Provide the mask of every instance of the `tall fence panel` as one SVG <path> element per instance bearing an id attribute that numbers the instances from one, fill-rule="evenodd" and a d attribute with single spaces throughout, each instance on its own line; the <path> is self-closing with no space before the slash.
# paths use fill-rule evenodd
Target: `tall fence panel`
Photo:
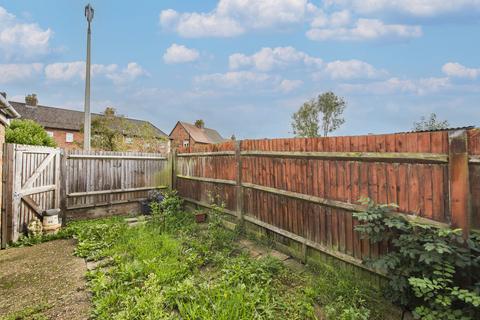
<path id="1" fill-rule="evenodd" d="M 87 151 L 77 150 L 67 152 L 65 156 L 65 182 L 66 210 L 72 210 L 137 201 L 146 198 L 148 191 L 158 188 L 164 188 L 171 185 L 171 168 L 168 158 L 158 154 L 152 153 L 127 152 Z"/>
<path id="2" fill-rule="evenodd" d="M 187 153 L 180 149 L 177 156 L 177 188 L 181 196 L 194 203 L 207 205 L 213 194 L 224 200 L 227 211 L 247 221 L 351 263 L 360 264 L 362 260 L 380 255 L 387 250 L 387 244 L 372 244 L 360 238 L 354 230 L 358 223 L 351 214 L 364 208 L 357 201 L 365 196 L 379 203 L 394 203 L 398 205 L 397 212 L 409 219 L 440 226 L 462 227 L 468 233 L 471 227 L 478 226 L 478 204 L 476 199 L 469 205 L 469 193 L 478 194 L 478 179 L 472 182 L 478 172 L 477 157 L 466 154 L 467 137 L 470 151 L 480 149 L 476 132 L 460 130 L 359 136 L 298 139 L 246 140 L 239 142 L 237 149 L 232 142 L 198 149 Z"/>
<path id="3" fill-rule="evenodd" d="M 469 163 L 470 169 L 470 181 L 471 195 L 472 217 L 472 227 L 476 229 L 480 229 L 480 129 L 469 130 L 468 138 L 470 159 Z"/>

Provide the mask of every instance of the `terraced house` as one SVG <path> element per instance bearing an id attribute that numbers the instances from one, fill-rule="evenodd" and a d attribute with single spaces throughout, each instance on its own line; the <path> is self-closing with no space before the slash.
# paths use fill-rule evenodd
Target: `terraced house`
<path id="1" fill-rule="evenodd" d="M 69 150 L 83 148 L 83 135 L 82 130 L 84 119 L 84 112 L 68 109 L 39 105 L 36 99 L 30 99 L 28 95 L 24 102 L 18 102 L 10 101 L 10 104 L 16 109 L 23 119 L 30 119 L 35 121 L 42 125 L 50 136 L 53 137 L 59 147 Z M 150 139 L 146 142 L 135 134 L 125 133 L 123 138 L 127 151 L 158 152 L 165 154 L 169 152 L 169 142 L 168 135 L 148 121 L 128 118 L 123 118 L 127 125 L 134 128 L 145 128 L 154 135 L 155 139 Z M 92 113 L 92 122 L 99 117 L 104 117 L 104 115 Z"/>

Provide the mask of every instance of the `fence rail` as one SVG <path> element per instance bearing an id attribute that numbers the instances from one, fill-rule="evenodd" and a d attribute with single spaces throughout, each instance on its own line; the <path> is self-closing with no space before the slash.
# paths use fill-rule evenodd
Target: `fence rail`
<path id="1" fill-rule="evenodd" d="M 387 244 L 372 244 L 361 238 L 354 230 L 358 223 L 351 214 L 364 208 L 357 202 L 360 197 L 368 197 L 379 203 L 396 203 L 398 207 L 395 213 L 419 223 L 426 223 L 439 227 L 460 227 L 467 233 L 480 227 L 480 154 L 480 133 L 475 129 L 381 135 L 303 139 L 245 140 L 235 144 L 231 142 L 195 149 L 190 153 L 179 150 L 175 168 L 176 187 L 183 198 L 198 205 L 209 206 L 213 195 L 218 195 L 225 204 L 225 211 L 239 218 L 351 263 L 357 264 L 364 259 L 378 256 L 387 251 Z"/>

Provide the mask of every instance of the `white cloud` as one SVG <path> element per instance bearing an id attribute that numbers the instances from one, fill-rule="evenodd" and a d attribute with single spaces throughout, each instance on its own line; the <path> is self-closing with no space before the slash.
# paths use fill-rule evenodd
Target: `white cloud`
<path id="1" fill-rule="evenodd" d="M 281 81 L 279 85 L 279 90 L 286 93 L 290 92 L 298 88 L 303 85 L 304 82 L 301 80 L 293 80 L 285 79 Z"/>
<path id="2" fill-rule="evenodd" d="M 76 62 L 56 63 L 50 64 L 45 67 L 45 75 L 48 80 L 67 81 L 76 78 L 80 78 L 85 79 L 85 62 L 81 61 L 74 61 Z"/>
<path id="3" fill-rule="evenodd" d="M 299 51 L 292 47 L 280 47 L 272 48 L 266 47 L 250 56 L 238 53 L 229 56 L 229 65 L 230 69 L 240 69 L 244 67 L 253 67 L 258 70 L 263 71 L 269 71 L 275 68 L 291 66 L 295 64 L 301 64 L 305 66 L 312 66 L 318 68 L 322 66 L 322 60 L 319 58 L 311 56 L 301 51 Z"/>
<path id="4" fill-rule="evenodd" d="M 231 72 L 222 73 L 206 74 L 195 77 L 194 82 L 197 86 L 202 87 L 214 88 L 216 93 L 235 92 L 240 92 L 247 89 L 251 92 L 271 92 L 269 93 L 276 92 L 288 93 L 297 89 L 305 83 L 301 80 L 297 80 L 283 79 L 279 76 L 261 72 L 251 71 L 229 71 Z"/>
<path id="5" fill-rule="evenodd" d="M 202 37 L 231 37 L 240 35 L 244 33 L 249 29 L 263 29 L 299 23 L 304 21 L 306 15 L 314 6 L 306 0 L 220 0 L 216 7 L 213 11 L 206 13 L 179 13 L 172 9 L 164 10 L 160 13 L 160 24 L 163 28 L 175 31 L 183 37 L 195 38 Z"/>
<path id="6" fill-rule="evenodd" d="M 23 23 L 18 20 L 15 15 L 10 13 L 2 7 L 0 7 L 0 49 L 7 59 L 14 59 L 18 60 L 22 58 L 28 58 L 33 57 L 47 53 L 50 49 L 48 44 L 53 33 L 50 29 L 43 29 L 35 23 Z"/>
<path id="7" fill-rule="evenodd" d="M 363 79 L 367 78 L 368 79 L 377 78 L 386 75 L 387 71 L 377 69 L 371 65 L 363 61 L 357 60 L 346 60 L 344 61 L 339 60 L 330 62 L 325 65 L 324 72 L 332 78 L 332 79 L 337 80 L 341 79 L 342 80 L 363 78 Z"/>
<path id="8" fill-rule="evenodd" d="M 104 76 L 112 81 L 116 84 L 123 84 L 132 81 L 141 76 L 148 74 L 137 62 L 131 62 L 124 68 L 120 70 L 119 69 L 118 65 L 114 64 L 107 65 L 99 64 L 92 64 L 91 71 L 92 77 L 99 76 Z M 47 80 L 58 81 L 67 81 L 85 79 L 85 71 L 86 67 L 84 61 L 76 61 L 72 62 L 68 62 L 48 64 L 45 68 L 45 75 Z"/>
<path id="9" fill-rule="evenodd" d="M 475 79 L 480 76 L 480 68 L 469 68 L 464 66 L 459 63 L 454 62 L 450 62 L 443 65 L 442 68 L 443 73 L 451 77 L 466 78 Z"/>
<path id="10" fill-rule="evenodd" d="M 430 77 L 431 78 L 411 79 L 406 79 L 392 78 L 382 81 L 360 84 L 342 84 L 339 86 L 341 90 L 351 93 L 383 95 L 399 93 L 404 94 L 408 94 L 423 95 L 438 92 L 450 88 L 451 84 L 448 78 L 444 77 L 440 78 Z"/>
<path id="11" fill-rule="evenodd" d="M 197 50 L 188 48 L 183 45 L 179 45 L 174 43 L 167 49 L 163 56 L 163 60 L 168 64 L 183 63 L 195 61 L 199 58 L 199 53 Z"/>
<path id="12" fill-rule="evenodd" d="M 0 64 L 0 84 L 3 84 L 19 82 L 30 80 L 42 72 L 43 68 L 43 64 L 39 63 L 34 63 L 30 64 Z"/>
<path id="13" fill-rule="evenodd" d="M 375 19 L 367 19 L 361 18 L 356 21 L 355 25 L 349 28 L 342 27 L 340 28 L 313 28 L 307 31 L 306 35 L 309 39 L 319 41 L 331 40 L 352 41 L 373 40 L 385 38 L 414 38 L 422 36 L 422 30 L 420 26 L 414 26 L 399 24 L 386 24 L 379 20 Z"/>
<path id="14" fill-rule="evenodd" d="M 312 28 L 335 27 L 341 27 L 350 24 L 351 20 L 351 15 L 349 11 L 345 10 L 334 12 L 329 15 L 324 12 L 325 11 L 318 10 L 316 15 L 314 19 L 312 20 L 311 25 Z"/>
<path id="15" fill-rule="evenodd" d="M 106 77 L 112 80 L 115 84 L 119 85 L 124 84 L 128 82 L 131 82 L 140 77 L 148 75 L 148 74 L 138 63 L 134 62 L 129 62 L 126 67 L 119 71 L 111 72 L 106 73 Z"/>
<path id="16" fill-rule="evenodd" d="M 480 11 L 480 0 L 396 0 L 326 0 L 327 5 L 340 6 L 350 8 L 361 14 L 367 14 L 388 12 L 408 14 L 409 15 L 419 17 L 432 17 L 444 14 L 464 12 L 467 13 L 472 10 L 476 11 Z"/>
<path id="17" fill-rule="evenodd" d="M 248 71 L 231 71 L 233 72 L 220 73 L 208 74 L 195 77 L 194 80 L 195 83 L 201 85 L 213 85 L 226 88 L 238 88 L 242 87 L 246 85 L 268 83 L 275 79 L 271 75 L 264 73 L 260 73 Z"/>

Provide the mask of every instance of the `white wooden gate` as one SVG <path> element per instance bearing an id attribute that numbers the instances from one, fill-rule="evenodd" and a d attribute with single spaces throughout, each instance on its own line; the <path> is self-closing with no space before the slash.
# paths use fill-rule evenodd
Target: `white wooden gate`
<path id="1" fill-rule="evenodd" d="M 16 241 L 21 233 L 25 231 L 29 222 L 33 216 L 40 216 L 45 209 L 60 208 L 60 201 L 61 149 L 55 148 L 22 145 L 8 144 L 6 150 L 4 166 L 7 166 L 4 172 L 6 172 L 4 190 L 4 199 L 5 207 L 2 225 L 2 244 L 12 241 Z"/>

